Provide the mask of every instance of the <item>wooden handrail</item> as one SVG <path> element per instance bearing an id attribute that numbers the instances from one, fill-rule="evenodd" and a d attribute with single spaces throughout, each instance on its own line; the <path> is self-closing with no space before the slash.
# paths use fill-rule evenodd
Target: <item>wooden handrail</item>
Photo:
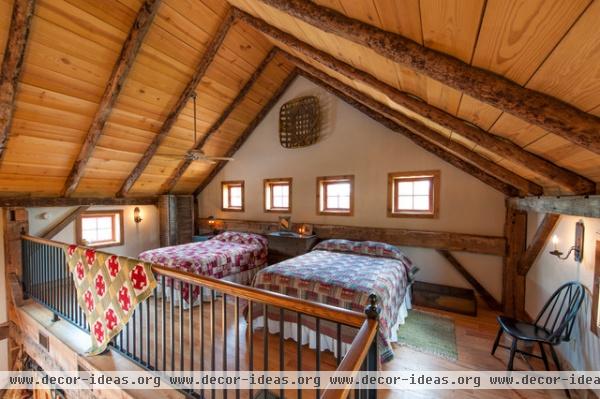
<path id="1" fill-rule="evenodd" d="M 355 373 L 359 371 L 367 356 L 372 343 L 376 338 L 378 326 L 378 321 L 375 319 L 366 319 L 363 323 L 352 343 L 350 349 L 345 356 L 335 372 L 350 372 Z M 354 385 L 349 384 L 342 388 L 332 388 L 326 387 L 320 399 L 346 399 L 351 390 Z"/>
<path id="2" fill-rule="evenodd" d="M 212 289 L 252 301 L 259 302 L 335 322 L 362 329 L 367 316 L 358 312 L 314 302 L 269 291 L 255 288 L 223 280 L 169 268 L 152 263 L 152 271 L 165 276 Z M 29 241 L 61 248 L 69 244 L 28 235 L 22 235 L 22 238 Z M 79 246 L 83 248 L 94 249 L 89 247 Z"/>

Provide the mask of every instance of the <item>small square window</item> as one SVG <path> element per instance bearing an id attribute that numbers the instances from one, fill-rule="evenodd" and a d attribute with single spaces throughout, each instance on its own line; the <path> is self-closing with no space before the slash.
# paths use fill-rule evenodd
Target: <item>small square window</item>
<path id="1" fill-rule="evenodd" d="M 291 212 L 291 200 L 292 178 L 279 178 L 275 179 L 264 179 L 264 208 L 265 212 L 283 213 L 287 213 Z"/>
<path id="2" fill-rule="evenodd" d="M 439 207 L 439 195 L 440 175 L 440 171 L 421 171 L 419 172 L 406 172 L 390 173 L 388 176 L 388 216 L 395 217 L 420 217 L 437 218 Z"/>
<path id="3" fill-rule="evenodd" d="M 122 210 L 111 210 L 109 211 L 91 211 L 83 213 L 78 217 L 76 227 L 77 243 L 81 245 L 93 247 L 106 247 L 123 245 L 124 241 L 123 214 Z"/>
<path id="4" fill-rule="evenodd" d="M 317 178 L 317 190 L 318 194 L 317 203 L 317 213 L 323 215 L 338 215 L 349 216 L 353 214 L 353 202 L 354 191 L 353 187 L 354 181 L 354 176 L 334 176 L 330 177 L 321 177 Z"/>
<path id="5" fill-rule="evenodd" d="M 244 212 L 244 181 L 223 181 L 221 185 L 222 185 L 222 211 L 237 211 Z"/>

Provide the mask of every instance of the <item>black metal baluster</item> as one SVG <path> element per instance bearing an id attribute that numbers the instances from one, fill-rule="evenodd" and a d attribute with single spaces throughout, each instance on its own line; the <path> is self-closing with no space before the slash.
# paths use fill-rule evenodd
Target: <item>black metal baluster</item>
<path id="1" fill-rule="evenodd" d="M 342 325 L 339 323 L 337 323 L 337 350 L 337 365 L 339 366 L 340 363 L 342 358 L 341 354 L 342 352 Z"/>
<path id="2" fill-rule="evenodd" d="M 137 322 L 138 309 L 135 309 L 133 313 L 132 324 L 133 328 L 132 337 L 132 353 L 131 353 L 134 359 L 136 359 L 137 349 L 137 336 L 138 338 L 137 331 L 137 325 L 136 320 Z"/>
<path id="3" fill-rule="evenodd" d="M 285 368 L 284 359 L 285 348 L 284 347 L 284 318 L 285 314 L 283 308 L 278 308 L 280 309 L 279 320 L 279 348 L 280 352 L 279 357 L 279 366 L 280 372 L 283 372 Z M 283 383 L 280 386 L 280 398 L 284 398 L 284 394 Z"/>
<path id="4" fill-rule="evenodd" d="M 162 337 L 162 371 L 166 371 L 166 297 L 165 276 L 161 274 L 161 280 L 162 300 L 161 304 L 162 312 L 162 325 L 161 329 Z"/>
<path id="5" fill-rule="evenodd" d="M 249 370 L 250 372 L 254 371 L 254 364 L 253 360 L 254 356 L 254 342 L 253 335 L 254 337 L 253 326 L 253 303 L 250 301 L 248 301 L 248 316 L 249 324 L 248 322 L 249 333 L 248 331 L 249 339 Z M 253 391 L 252 387 L 249 390 L 249 397 L 254 399 Z"/>
<path id="6" fill-rule="evenodd" d="M 240 322 L 239 307 L 239 297 L 235 297 L 234 315 L 235 323 L 235 370 L 238 371 L 240 370 L 240 356 L 239 352 L 240 348 L 240 335 L 239 337 L 240 330 L 239 326 Z M 238 385 L 236 392 L 236 399 L 240 399 L 240 390 Z"/>
<path id="7" fill-rule="evenodd" d="M 184 305 L 183 290 L 184 284 L 181 280 L 179 283 L 179 349 L 180 355 L 179 368 L 182 372 L 184 368 L 184 310 Z"/>
<path id="8" fill-rule="evenodd" d="M 193 296 L 193 292 L 195 288 L 195 286 L 188 282 L 188 290 L 189 294 L 188 299 L 190 305 L 189 308 L 189 325 L 190 347 L 189 353 L 190 355 L 190 371 L 194 371 L 194 354 L 195 350 L 194 339 L 194 304 L 195 300 Z"/>
<path id="9" fill-rule="evenodd" d="M 143 302 L 139 307 L 139 332 L 140 330 L 139 337 L 139 352 L 140 350 L 139 361 L 142 365 L 143 363 L 144 349 L 144 342 L 143 338 L 145 334 L 144 333 L 144 325 L 143 320 L 144 316 L 143 307 Z"/>
<path id="10" fill-rule="evenodd" d="M 264 323 L 263 334 L 263 368 L 266 373 L 269 369 L 268 360 L 268 305 L 265 303 L 263 306 Z M 264 394 L 267 398 L 267 386 L 265 383 L 264 390 Z"/>
<path id="11" fill-rule="evenodd" d="M 150 321 L 150 305 L 149 300 L 150 302 L 151 298 L 148 298 L 145 302 L 144 300 L 146 311 L 146 366 L 150 368 L 151 363 L 150 362 L 150 342 L 151 338 Z"/>
<path id="12" fill-rule="evenodd" d="M 211 288 L 210 307 L 210 325 L 211 323 L 210 333 L 211 341 L 210 339 L 211 349 L 211 371 L 215 371 L 215 292 Z"/>
<path id="13" fill-rule="evenodd" d="M 227 301 L 225 293 L 222 293 L 222 352 L 222 370 L 227 372 L 227 318 L 226 303 Z M 227 391 L 225 387 L 223 389 L 223 399 L 227 399 Z"/>
<path id="14" fill-rule="evenodd" d="M 199 313 L 200 324 L 200 371 L 205 371 L 204 350 L 205 343 L 204 326 L 204 287 L 201 286 L 199 296 L 200 294 L 200 315 Z M 204 390 L 201 384 L 201 397 L 204 397 Z"/>
<path id="15" fill-rule="evenodd" d="M 175 371 L 175 360 L 174 356 L 175 352 L 174 353 L 175 348 L 174 339 L 175 335 L 174 322 L 174 310 L 175 294 L 174 290 L 176 289 L 176 283 L 175 279 L 171 279 L 170 300 L 170 347 L 171 367 L 171 371 Z"/>
<path id="16" fill-rule="evenodd" d="M 159 367 L 158 354 L 158 339 L 159 341 L 158 334 L 158 287 L 156 287 L 153 294 L 154 306 L 154 336 L 153 334 L 154 340 L 154 363 L 153 367 L 156 371 Z"/>
<path id="17" fill-rule="evenodd" d="M 321 332 L 321 319 L 318 317 L 315 318 L 316 326 L 316 371 L 318 372 L 320 371 L 321 355 L 321 344 L 320 340 L 321 340 L 320 334 Z M 316 390 L 316 398 L 320 397 L 320 391 L 318 387 Z"/>
<path id="18" fill-rule="evenodd" d="M 297 371 L 302 370 L 302 317 L 301 313 L 297 313 Z M 302 395 L 302 391 L 299 387 L 298 389 L 298 393 L 297 395 L 298 399 L 301 399 Z"/>

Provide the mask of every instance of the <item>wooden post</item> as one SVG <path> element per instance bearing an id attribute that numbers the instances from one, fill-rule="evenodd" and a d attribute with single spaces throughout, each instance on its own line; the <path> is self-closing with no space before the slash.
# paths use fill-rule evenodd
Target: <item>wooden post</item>
<path id="1" fill-rule="evenodd" d="M 3 216 L 4 220 L 3 233 L 4 233 L 5 265 L 5 285 L 4 290 L 6 297 L 7 311 L 9 320 L 14 320 L 16 316 L 16 306 L 20 306 L 23 297 L 22 288 L 20 284 L 22 273 L 21 242 L 21 234 L 28 234 L 28 214 L 26 208 L 5 208 Z M 14 353 L 17 347 L 13 339 L 9 339 L 9 365 L 13 364 Z"/>
<path id="2" fill-rule="evenodd" d="M 527 213 L 516 209 L 507 205 L 504 231 L 507 245 L 507 254 L 504 258 L 503 271 L 503 310 L 506 315 L 519 318 L 525 318 L 525 276 L 519 275 L 518 269 L 519 262 L 525 251 L 526 246 L 527 220 Z"/>

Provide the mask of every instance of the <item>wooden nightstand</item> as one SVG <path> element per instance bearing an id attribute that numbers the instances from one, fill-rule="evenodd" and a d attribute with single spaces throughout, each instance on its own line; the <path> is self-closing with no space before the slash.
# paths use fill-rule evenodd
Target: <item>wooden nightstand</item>
<path id="1" fill-rule="evenodd" d="M 271 264 L 277 263 L 287 259 L 301 255 L 310 251 L 318 241 L 318 237 L 314 235 L 306 236 L 291 232 L 274 232 L 267 235 L 268 241 L 268 251 L 269 249 L 268 263 Z"/>

